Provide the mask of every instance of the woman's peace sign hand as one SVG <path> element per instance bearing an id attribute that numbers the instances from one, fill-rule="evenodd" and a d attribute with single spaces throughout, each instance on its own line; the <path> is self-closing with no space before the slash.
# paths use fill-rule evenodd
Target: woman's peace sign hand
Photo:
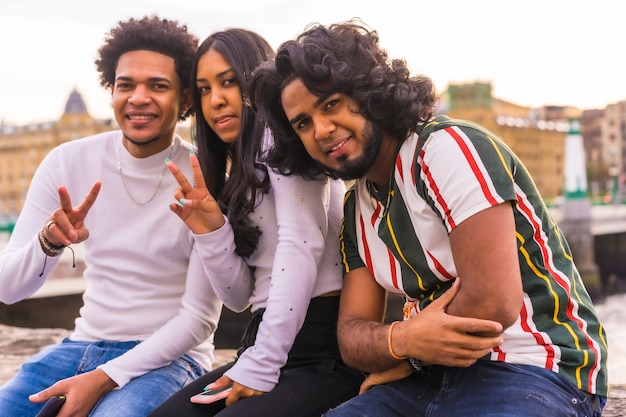
<path id="1" fill-rule="evenodd" d="M 195 186 L 190 183 L 182 172 L 173 161 L 168 159 L 166 162 L 168 168 L 175 178 L 181 187 L 175 191 L 174 196 L 178 202 L 170 204 L 170 209 L 181 218 L 193 233 L 200 234 L 211 232 L 223 226 L 225 222 L 224 216 L 218 204 L 207 188 L 199 162 L 195 153 L 190 153 L 190 161 L 193 175 L 193 179 Z"/>

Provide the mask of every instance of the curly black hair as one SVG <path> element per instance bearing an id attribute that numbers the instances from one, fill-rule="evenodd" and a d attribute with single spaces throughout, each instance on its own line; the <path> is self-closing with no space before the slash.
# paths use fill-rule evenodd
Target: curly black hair
<path id="1" fill-rule="evenodd" d="M 183 89 L 191 87 L 191 79 L 190 75 L 196 49 L 198 45 L 198 38 L 193 34 L 189 32 L 186 25 L 182 25 L 175 21 L 152 15 L 139 19 L 131 18 L 126 21 L 121 21 L 106 34 L 104 43 L 98 50 L 98 56 L 94 62 L 99 75 L 100 85 L 105 88 L 113 87 L 115 80 L 115 73 L 120 56 L 129 51 L 146 50 L 163 54 L 174 59 L 176 72 L 180 80 Z M 181 114 L 180 120 L 185 119 L 190 113 Z"/>
<path id="2" fill-rule="evenodd" d="M 358 18 L 349 21 L 325 26 L 317 23 L 312 25 L 294 40 L 287 41 L 278 47 L 275 59 L 258 68 L 253 75 L 251 83 L 251 100 L 274 133 L 275 145 L 267 160 L 270 166 L 285 175 L 297 174 L 307 178 L 314 178 L 322 174 L 333 175 L 310 156 L 289 123 L 283 110 L 280 96 L 283 89 L 295 79 L 300 79 L 310 92 L 321 97 L 341 92 L 355 100 L 363 117 L 379 126 L 385 133 L 402 140 L 406 139 L 407 134 L 418 122 L 427 120 L 433 115 L 438 98 L 432 80 L 425 76 L 411 76 L 404 59 L 389 59 L 385 50 L 379 47 L 379 38 L 377 32 L 369 29 Z"/>

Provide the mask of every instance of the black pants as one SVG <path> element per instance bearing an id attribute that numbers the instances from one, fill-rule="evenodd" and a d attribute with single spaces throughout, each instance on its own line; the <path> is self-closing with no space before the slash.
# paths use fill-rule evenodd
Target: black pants
<path id="1" fill-rule="evenodd" d="M 282 369 L 278 384 L 269 392 L 262 395 L 241 399 L 227 408 L 224 400 L 208 405 L 194 404 L 188 400 L 191 396 L 202 391 L 205 386 L 221 377 L 234 363 L 227 364 L 208 373 L 189 384 L 171 397 L 152 413 L 148 417 L 182 416 L 255 417 L 318 417 L 323 413 L 358 394 L 359 387 L 365 376 L 345 366 L 340 358 L 336 337 L 336 325 L 339 297 L 319 297 L 311 300 L 304 324 L 297 336 L 288 357 L 288 361 Z M 262 319 L 262 312 L 258 312 L 253 317 L 243 337 L 240 352 L 253 344 L 259 324 Z"/>

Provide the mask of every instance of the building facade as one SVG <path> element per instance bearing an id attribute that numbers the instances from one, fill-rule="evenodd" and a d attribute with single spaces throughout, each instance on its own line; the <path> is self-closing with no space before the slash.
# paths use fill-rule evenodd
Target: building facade
<path id="1" fill-rule="evenodd" d="M 607 191 L 610 193 L 612 202 L 622 202 L 625 193 L 624 188 L 626 180 L 626 100 L 621 102 L 610 104 L 605 108 L 602 126 L 601 139 L 603 146 L 603 156 L 608 168 L 609 181 L 606 185 Z"/>
<path id="2" fill-rule="evenodd" d="M 609 203 L 623 203 L 626 199 L 626 100 L 608 105 L 603 109 L 593 109 L 583 111 L 581 121 L 586 157 L 586 164 L 593 198 L 596 202 Z"/>
<path id="3" fill-rule="evenodd" d="M 603 134 L 605 121 L 604 114 L 604 109 L 583 110 L 581 117 L 581 133 L 583 137 L 585 153 L 585 163 L 587 170 L 590 190 L 592 196 L 597 196 L 606 195 L 609 178 L 609 161 L 605 152 L 606 146 Z"/>

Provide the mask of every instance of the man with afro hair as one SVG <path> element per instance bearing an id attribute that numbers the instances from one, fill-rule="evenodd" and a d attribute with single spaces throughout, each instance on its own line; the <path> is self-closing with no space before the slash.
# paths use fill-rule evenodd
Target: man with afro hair
<path id="1" fill-rule="evenodd" d="M 7 247 L 0 255 L 0 301 L 11 304 L 30 296 L 41 287 L 66 247 L 83 242 L 85 263 L 83 304 L 72 335 L 60 343 L 49 347 L 26 362 L 15 376 L 0 389 L 0 408 L 3 416 L 34 416 L 42 407 L 44 402 L 54 396 L 66 396 L 58 416 L 144 417 L 177 390 L 212 367 L 213 339 L 221 308 L 199 259 L 191 232 L 169 209 L 176 182 L 166 171 L 165 159 L 171 160 L 190 176 L 189 153 L 194 151 L 193 145 L 175 134 L 177 122 L 190 114 L 190 70 L 198 39 L 178 22 L 153 16 L 119 22 L 106 36 L 95 63 L 100 75 L 100 84 L 111 91 L 112 108 L 120 129 L 60 144 L 45 157 L 34 176 L 23 208 Z"/>

